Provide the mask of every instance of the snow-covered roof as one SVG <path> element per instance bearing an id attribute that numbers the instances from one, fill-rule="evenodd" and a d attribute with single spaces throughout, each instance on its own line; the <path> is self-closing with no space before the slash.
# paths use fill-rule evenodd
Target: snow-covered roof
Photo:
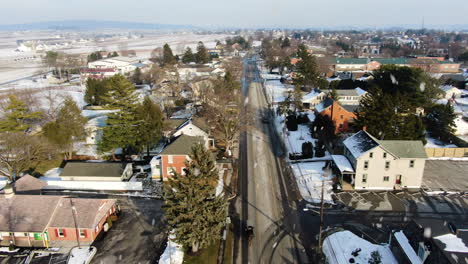
<path id="1" fill-rule="evenodd" d="M 348 172 L 354 172 L 354 170 L 352 166 L 346 157 L 342 155 L 332 155 L 332 158 L 341 173 Z"/>
<path id="2" fill-rule="evenodd" d="M 343 143 L 353 156 L 354 158 L 358 158 L 359 157 L 366 152 L 374 148 L 379 145 L 379 144 L 376 139 L 366 132 L 361 130 L 352 136 L 346 139 Z"/>
<path id="3" fill-rule="evenodd" d="M 317 105 L 315 106 L 315 110 L 319 113 L 321 112 L 333 104 L 334 100 L 330 98 L 328 98 L 326 99 Z"/>
<path id="4" fill-rule="evenodd" d="M 356 88 L 355 89 L 355 90 L 359 97 L 360 96 L 361 96 L 367 93 L 368 92 L 359 87 L 358 87 Z"/>
<path id="5" fill-rule="evenodd" d="M 420 258 L 417 255 L 414 250 L 409 243 L 409 242 L 403 231 L 398 231 L 400 232 L 395 232 L 394 235 L 401 248 L 404 252 L 412 264 L 422 264 L 422 262 Z"/>
<path id="6" fill-rule="evenodd" d="M 442 250 L 450 252 L 468 253 L 468 245 L 464 243 L 463 239 L 453 234 L 447 234 L 439 236 L 433 238 L 444 244 L 445 244 L 445 248 Z"/>
<path id="7" fill-rule="evenodd" d="M 316 89 L 313 90 L 309 93 L 303 96 L 302 101 L 306 101 L 316 98 L 317 96 L 324 95 L 324 92 L 323 92 L 319 90 L 314 90 Z"/>

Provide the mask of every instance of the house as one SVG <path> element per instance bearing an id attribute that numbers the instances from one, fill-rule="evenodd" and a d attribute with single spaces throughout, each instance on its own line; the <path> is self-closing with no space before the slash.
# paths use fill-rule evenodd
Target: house
<path id="1" fill-rule="evenodd" d="M 400 263 L 427 263 L 450 264 L 468 264 L 468 225 L 461 220 L 456 223 L 438 219 L 420 219 L 413 220 L 406 225 L 401 231 L 393 232 L 390 247 L 394 255 Z"/>
<path id="2" fill-rule="evenodd" d="M 214 148 L 215 146 L 214 142 L 214 138 L 209 135 L 206 128 L 205 129 L 199 128 L 202 126 L 199 121 L 198 123 L 192 119 L 189 119 L 183 123 L 178 127 L 173 135 L 173 137 L 177 137 L 181 135 L 185 135 L 193 137 L 203 137 L 203 141 L 205 142 L 205 148 Z M 196 122 L 198 126 L 195 124 Z"/>
<path id="3" fill-rule="evenodd" d="M 114 219 L 115 221 L 119 210 L 115 199 L 96 199 L 72 198 L 61 196 L 27 195 L 1 195 L 0 200 L 0 246 L 37 247 L 58 247 L 65 246 L 70 247 L 76 245 L 77 241 L 77 236 L 82 245 L 90 245 L 103 231 L 107 231 L 111 226 Z"/>
<path id="4" fill-rule="evenodd" d="M 364 90 L 358 87 L 359 88 L 351 89 L 336 89 L 336 94 L 338 95 L 338 99 L 341 105 L 359 105 L 361 98 L 368 93 Z"/>
<path id="5" fill-rule="evenodd" d="M 404 188 L 420 188 L 422 181 L 425 164 L 427 156 L 421 141 L 407 140 L 378 140 L 365 131 L 360 131 L 355 134 L 344 141 L 344 154 L 351 164 L 354 170 L 354 174 L 348 174 L 345 178 L 342 174 L 340 181 L 343 184 L 351 184 L 356 189 L 384 189 L 388 190 Z"/>
<path id="6" fill-rule="evenodd" d="M 335 126 L 335 134 L 348 132 L 350 125 L 356 117 L 354 110 L 358 107 L 354 105 L 342 105 L 336 101 L 330 98 L 327 98 L 315 107 L 316 113 L 323 116 L 327 116 L 334 122 Z"/>
<path id="7" fill-rule="evenodd" d="M 326 93 L 321 91 L 320 89 L 314 89 L 309 93 L 303 96 L 302 98 L 302 102 L 304 107 L 310 109 L 314 109 L 316 105 L 317 105 L 323 101 L 326 97 Z"/>
<path id="8" fill-rule="evenodd" d="M 107 58 L 91 62 L 88 63 L 88 69 L 113 69 L 115 70 L 114 74 L 126 74 L 132 72 L 138 67 L 138 63 L 142 63 L 141 62 L 138 58 L 134 57 L 127 57 L 119 56 L 117 57 Z"/>
<path id="9" fill-rule="evenodd" d="M 445 92 L 445 96 L 442 98 L 449 99 L 460 98 L 462 94 L 462 91 L 456 87 L 455 87 L 451 85 L 444 85 L 439 88 Z"/>
<path id="10" fill-rule="evenodd" d="M 191 136 L 183 134 L 175 138 L 160 154 L 159 171 L 157 172 L 153 171 L 153 175 L 157 175 L 159 173 L 163 180 L 166 180 L 173 175 L 173 171 L 183 175 L 184 173 L 185 163 L 188 158 L 192 148 L 196 144 L 201 144 L 206 145 L 203 136 Z"/>
<path id="11" fill-rule="evenodd" d="M 65 164 L 63 169 L 60 174 L 60 178 L 64 181 L 123 181 L 128 180 L 132 176 L 133 172 L 133 168 L 131 163 L 119 162 L 98 162 L 76 161 L 70 161 Z"/>
<path id="12" fill-rule="evenodd" d="M 16 194 L 41 194 L 42 189 L 48 184 L 30 175 L 24 175 L 17 180 L 13 183 L 13 187 Z"/>

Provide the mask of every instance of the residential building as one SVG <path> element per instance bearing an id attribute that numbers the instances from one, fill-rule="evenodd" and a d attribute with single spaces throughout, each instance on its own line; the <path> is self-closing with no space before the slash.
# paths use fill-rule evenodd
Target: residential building
<path id="1" fill-rule="evenodd" d="M 327 98 L 318 105 L 315 108 L 316 113 L 324 116 L 328 116 L 332 120 L 335 125 L 335 134 L 348 132 L 350 125 L 356 117 L 354 110 L 358 107 L 354 105 L 342 105 L 331 98 Z"/>
<path id="2" fill-rule="evenodd" d="M 120 162 L 98 162 L 76 161 L 68 161 L 65 165 L 63 169 L 60 174 L 60 178 L 64 181 L 124 181 L 130 179 L 133 174 L 133 168 L 132 163 Z"/>
<path id="3" fill-rule="evenodd" d="M 150 63 L 146 61 L 142 63 L 141 59 L 134 57 L 127 57 L 119 56 L 117 57 L 107 58 L 91 62 L 88 63 L 88 69 L 115 69 L 114 74 L 126 74 L 132 72 L 137 68 L 144 68 L 150 65 Z"/>
<path id="4" fill-rule="evenodd" d="M 175 138 L 160 154 L 160 159 L 159 164 L 155 164 L 155 169 L 159 168 L 159 172 L 153 172 L 153 176 L 154 175 L 160 174 L 163 180 L 166 180 L 173 175 L 173 171 L 181 174 L 185 174 L 184 168 L 186 167 L 185 163 L 188 159 L 191 152 L 192 148 L 195 144 L 201 144 L 206 145 L 203 136 L 190 136 L 182 134 Z"/>
<path id="5" fill-rule="evenodd" d="M 111 226 L 113 221 L 117 220 L 117 214 L 119 210 L 115 199 L 96 199 L 72 198 L 61 196 L 27 195 L 2 195 L 0 199 L 0 246 L 7 246 L 12 245 L 20 247 L 58 247 L 65 246 L 70 247 L 76 245 L 78 239 L 81 245 L 90 245 L 103 231 L 107 231 Z"/>
<path id="6" fill-rule="evenodd" d="M 440 89 L 444 91 L 445 94 L 446 95 L 442 97 L 446 99 L 451 99 L 460 98 L 462 93 L 462 91 L 456 87 L 451 85 L 445 85 L 440 87 Z"/>
<path id="7" fill-rule="evenodd" d="M 193 137 L 203 137 L 203 142 L 205 142 L 205 148 L 211 149 L 210 148 L 215 148 L 214 142 L 214 138 L 210 136 L 210 135 L 206 130 L 208 129 L 201 129 L 202 125 L 200 125 L 200 122 L 196 122 L 192 119 L 189 119 L 186 121 L 178 127 L 173 135 L 173 137 L 177 137 L 181 135 L 185 135 Z M 194 123 L 198 123 L 198 127 L 196 124 Z"/>
<path id="8" fill-rule="evenodd" d="M 48 184 L 30 175 L 24 175 L 18 179 L 13 183 L 13 187 L 16 194 L 41 194 L 42 189 Z"/>
<path id="9" fill-rule="evenodd" d="M 326 93 L 321 91 L 320 89 L 314 89 L 309 93 L 303 96 L 302 98 L 302 102 L 304 107 L 310 109 L 314 109 L 316 105 L 320 104 L 326 97 Z"/>
<path id="10" fill-rule="evenodd" d="M 351 89 L 336 89 L 336 93 L 338 97 L 338 101 L 343 105 L 359 105 L 361 98 L 368 93 L 364 90 L 358 87 L 359 88 Z"/>
<path id="11" fill-rule="evenodd" d="M 343 177 L 339 180 L 344 184 L 349 183 L 356 189 L 384 189 L 388 190 L 404 188 L 420 188 L 421 186 L 427 155 L 421 141 L 407 140 L 378 140 L 365 131 L 360 131 L 355 134 L 344 141 L 344 155 L 350 162 L 354 170 L 354 175 L 348 174 L 347 178 Z"/>

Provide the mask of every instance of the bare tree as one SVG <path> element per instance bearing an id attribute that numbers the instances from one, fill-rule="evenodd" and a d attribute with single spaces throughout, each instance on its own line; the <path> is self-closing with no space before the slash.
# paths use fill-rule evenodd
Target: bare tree
<path id="1" fill-rule="evenodd" d="M 53 147 L 48 142 L 46 139 L 40 136 L 34 136 L 23 133 L 4 133 L 1 135 L 0 146 L 0 174 L 6 177 L 11 181 L 15 181 L 17 177 L 27 170 L 36 168 L 38 164 L 50 158 L 54 151 Z"/>

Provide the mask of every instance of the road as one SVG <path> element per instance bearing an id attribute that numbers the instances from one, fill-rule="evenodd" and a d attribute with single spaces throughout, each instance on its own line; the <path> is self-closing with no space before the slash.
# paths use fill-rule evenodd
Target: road
<path id="1" fill-rule="evenodd" d="M 296 204 L 297 196 L 293 187 L 296 184 L 283 174 L 281 141 L 277 136 L 270 123 L 262 123 L 262 116 L 271 115 L 262 87 L 254 59 L 248 57 L 244 62 L 243 94 L 245 103 L 244 122 L 249 124 L 247 129 L 241 132 L 239 150 L 239 165 L 238 198 L 236 202 L 239 217 L 238 240 L 238 253 L 236 257 L 236 263 L 308 263 L 299 235 L 301 232 Z M 255 235 L 250 247 L 244 231 L 248 224 L 253 226 Z"/>

